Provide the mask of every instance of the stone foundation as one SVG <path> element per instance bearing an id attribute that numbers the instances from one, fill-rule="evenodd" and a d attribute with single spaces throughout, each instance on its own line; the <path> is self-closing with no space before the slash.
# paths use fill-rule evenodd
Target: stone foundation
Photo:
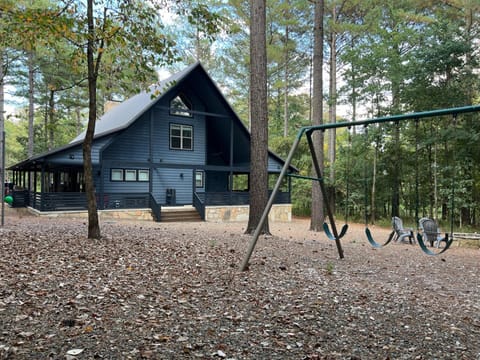
<path id="1" fill-rule="evenodd" d="M 249 215 L 249 205 L 237 206 L 207 206 L 205 210 L 205 221 L 210 222 L 247 222 Z M 292 219 L 292 208 L 291 204 L 279 204 L 277 205 L 273 205 L 269 215 L 269 222 L 290 222 Z"/>
<path id="2" fill-rule="evenodd" d="M 205 221 L 210 222 L 248 222 L 249 212 L 249 205 L 239 205 L 237 206 L 207 206 L 205 210 Z M 153 221 L 151 209 L 132 209 L 116 210 L 98 210 L 99 220 L 121 220 L 144 221 Z M 273 205 L 269 215 L 269 222 L 290 222 L 292 219 L 292 208 L 291 204 L 280 204 Z M 78 218 L 87 219 L 88 215 L 87 211 L 63 211 L 41 212 L 32 208 L 28 208 L 29 212 L 37 216 L 46 217 Z M 161 210 L 166 212 L 171 211 L 175 211 L 175 209 L 166 208 Z"/>
<path id="3" fill-rule="evenodd" d="M 151 209 L 133 209 L 127 210 L 99 210 L 98 212 L 99 220 L 122 220 L 145 221 L 153 221 Z M 28 208 L 30 213 L 32 213 L 37 216 L 46 217 L 77 218 L 88 219 L 88 212 L 84 210 L 82 211 L 63 211 L 41 212 L 37 210 L 32 208 Z"/>

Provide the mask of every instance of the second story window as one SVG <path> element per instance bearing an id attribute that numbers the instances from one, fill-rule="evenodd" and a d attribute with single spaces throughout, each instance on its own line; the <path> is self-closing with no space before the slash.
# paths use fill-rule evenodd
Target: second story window
<path id="1" fill-rule="evenodd" d="M 193 150 L 193 127 L 189 125 L 177 124 L 170 124 L 170 148 L 180 150 Z"/>

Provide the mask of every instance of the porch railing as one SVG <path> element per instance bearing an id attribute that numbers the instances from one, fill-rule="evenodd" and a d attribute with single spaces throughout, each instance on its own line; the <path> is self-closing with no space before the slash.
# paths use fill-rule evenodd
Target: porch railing
<path id="1" fill-rule="evenodd" d="M 54 211 L 77 210 L 82 210 L 87 209 L 87 202 L 85 193 L 55 193 L 32 193 L 32 196 L 30 198 L 30 206 L 38 210 L 43 211 Z"/>
<path id="2" fill-rule="evenodd" d="M 157 203 L 157 202 L 153 196 L 151 195 L 153 194 L 149 194 L 149 201 L 150 207 L 152 210 L 152 214 L 156 222 L 160 222 L 161 220 L 161 205 Z"/>
<path id="3" fill-rule="evenodd" d="M 193 205 L 197 211 L 200 215 L 202 220 L 205 220 L 205 205 L 201 198 L 201 195 L 204 195 L 204 193 L 198 193 L 194 192 L 193 197 Z"/>
<path id="4" fill-rule="evenodd" d="M 125 209 L 146 208 L 150 208 L 151 202 L 149 193 L 103 193 L 103 199 L 101 195 L 97 194 L 97 207 L 100 209 Z"/>
<path id="5" fill-rule="evenodd" d="M 24 207 L 28 205 L 30 201 L 31 198 L 31 194 L 27 191 L 29 190 L 14 190 L 16 191 L 12 191 L 9 193 L 13 198 L 13 199 L 12 207 Z"/>
<path id="6" fill-rule="evenodd" d="M 250 202 L 250 196 L 249 192 L 210 192 L 206 193 L 196 193 L 198 197 L 202 204 L 206 206 L 237 205 L 248 205 Z M 274 202 L 276 204 L 286 204 L 290 203 L 290 193 L 286 192 L 278 192 Z M 271 192 L 269 190 L 269 195 Z"/>
<path id="7" fill-rule="evenodd" d="M 87 210 L 87 201 L 85 193 L 63 192 L 37 193 L 31 192 L 28 200 L 21 204 L 20 203 L 21 198 L 19 194 L 13 194 L 14 200 L 17 199 L 18 207 L 30 205 L 29 206 L 41 211 L 62 211 Z M 150 193 L 104 193 L 103 196 L 97 193 L 97 207 L 99 210 L 106 209 L 128 209 L 151 208 Z"/>
<path id="8" fill-rule="evenodd" d="M 25 191 L 15 191 L 13 194 L 14 201 L 13 206 L 18 207 L 30 206 L 41 211 L 62 211 L 83 210 L 87 209 L 86 193 L 63 192 L 37 193 Z M 161 206 L 158 204 L 150 193 L 105 193 L 102 195 L 97 193 L 97 208 L 101 210 L 106 209 L 131 209 L 148 208 L 152 209 L 153 215 L 159 222 L 161 217 Z M 240 205 L 249 205 L 250 196 L 248 192 L 209 192 L 207 193 L 194 193 L 193 198 L 193 204 L 204 220 L 205 215 L 205 206 Z M 290 203 L 290 193 L 286 192 L 279 192 L 276 197 L 275 204 L 283 204 Z"/>

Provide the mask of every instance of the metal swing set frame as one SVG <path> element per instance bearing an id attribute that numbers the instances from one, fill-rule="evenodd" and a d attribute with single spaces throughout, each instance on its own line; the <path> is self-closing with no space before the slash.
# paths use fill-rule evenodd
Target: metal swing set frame
<path id="1" fill-rule="evenodd" d="M 346 223 L 339 232 L 336 225 L 331 204 L 327 195 L 327 191 L 320 165 L 316 157 L 312 137 L 316 131 L 324 131 L 329 129 L 359 126 L 367 126 L 371 124 L 417 120 L 448 115 L 454 116 L 467 113 L 480 112 L 480 105 L 474 106 L 467 106 L 404 114 L 374 118 L 360 121 L 331 123 L 314 126 L 308 126 L 300 128 L 294 141 L 275 185 L 268 200 L 261 217 L 250 242 L 247 252 L 241 264 L 240 270 L 244 271 L 248 268 L 248 264 L 266 220 L 271 209 L 275 198 L 279 190 L 296 151 L 303 137 L 306 137 L 311 155 L 313 166 L 315 170 L 316 177 L 309 177 L 296 175 L 295 177 L 316 181 L 319 185 L 324 200 L 324 204 L 329 222 L 324 224 L 324 229 L 328 238 L 335 241 L 339 257 L 343 260 L 344 254 L 340 239 L 346 234 L 348 227 Z M 416 236 L 422 250 L 429 255 L 438 255 L 427 248 L 420 236 Z M 374 239 L 367 226 L 367 237 L 370 242 Z M 446 251 L 450 245 L 453 239 L 449 239 L 449 241 L 442 252 Z"/>

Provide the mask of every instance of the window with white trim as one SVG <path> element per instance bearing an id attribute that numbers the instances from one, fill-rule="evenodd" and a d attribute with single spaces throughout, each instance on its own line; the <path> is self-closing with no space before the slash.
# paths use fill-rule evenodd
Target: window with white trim
<path id="1" fill-rule="evenodd" d="M 125 172 L 125 181 L 137 181 L 137 170 L 131 169 L 126 169 Z"/>
<path id="2" fill-rule="evenodd" d="M 195 184 L 196 188 L 203 188 L 204 186 L 204 171 L 197 170 L 195 173 Z"/>
<path id="3" fill-rule="evenodd" d="M 123 181 L 124 174 L 123 169 L 111 169 L 111 181 Z"/>
<path id="4" fill-rule="evenodd" d="M 149 182 L 149 169 L 128 169 L 112 168 L 110 172 L 110 180 L 115 182 L 119 181 L 134 182 Z"/>
<path id="5" fill-rule="evenodd" d="M 143 181 L 149 181 L 149 170 L 143 169 L 145 170 L 138 170 L 138 181 L 142 182 Z"/>
<path id="6" fill-rule="evenodd" d="M 170 148 L 180 150 L 193 150 L 193 128 L 191 125 L 177 124 L 170 124 Z"/>

